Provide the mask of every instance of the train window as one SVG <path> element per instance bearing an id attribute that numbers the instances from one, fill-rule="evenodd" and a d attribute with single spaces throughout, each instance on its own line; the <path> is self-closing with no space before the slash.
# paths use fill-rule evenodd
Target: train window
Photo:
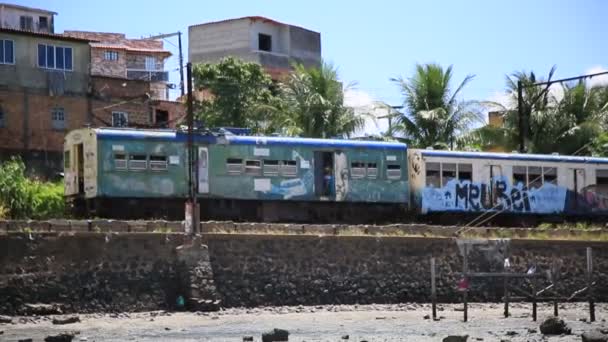
<path id="1" fill-rule="evenodd" d="M 516 186 L 520 184 L 521 182 L 523 188 L 527 186 L 526 167 L 524 166 L 513 166 L 513 185 Z"/>
<path id="2" fill-rule="evenodd" d="M 260 175 L 261 173 L 261 161 L 257 160 L 246 160 L 245 163 L 245 173 L 251 175 Z"/>
<path id="3" fill-rule="evenodd" d="M 351 178 L 356 179 L 365 178 L 366 174 L 366 164 L 362 162 L 352 162 L 351 165 Z"/>
<path id="4" fill-rule="evenodd" d="M 472 181 L 472 165 L 470 164 L 458 164 L 458 177 L 459 181 Z"/>
<path id="5" fill-rule="evenodd" d="M 263 165 L 263 174 L 266 176 L 277 176 L 279 173 L 279 161 L 277 160 L 264 160 Z"/>
<path id="6" fill-rule="evenodd" d="M 377 163 L 368 163 L 367 166 L 367 177 L 371 179 L 376 179 L 378 175 Z"/>
<path id="7" fill-rule="evenodd" d="M 401 166 L 396 164 L 388 164 L 387 167 L 387 178 L 390 179 L 400 179 L 401 177 Z"/>
<path id="8" fill-rule="evenodd" d="M 238 158 L 228 158 L 226 162 L 227 168 L 227 173 L 232 175 L 237 174 L 241 174 L 243 170 L 243 160 Z"/>
<path id="9" fill-rule="evenodd" d="M 166 156 L 152 155 L 151 154 L 149 164 L 150 162 L 150 169 L 153 170 L 159 170 L 157 171 L 167 170 L 168 166 L 167 162 L 167 158 Z"/>
<path id="10" fill-rule="evenodd" d="M 608 185 L 608 169 L 604 169 L 606 170 L 596 170 L 596 185 Z"/>
<path id="11" fill-rule="evenodd" d="M 542 187 L 543 181 L 542 172 L 542 168 L 540 167 L 528 167 L 528 187 L 531 188 L 538 188 Z"/>
<path id="12" fill-rule="evenodd" d="M 543 167 L 543 183 L 550 183 L 556 185 L 557 185 L 557 168 L 553 167 Z"/>
<path id="13" fill-rule="evenodd" d="M 435 163 L 429 162 L 430 163 L 426 163 L 426 186 L 430 186 L 438 188 L 441 187 L 440 176 L 440 165 L 439 163 Z"/>
<path id="14" fill-rule="evenodd" d="M 442 185 L 444 186 L 450 181 L 456 178 L 456 164 L 450 163 L 442 163 Z"/>
<path id="15" fill-rule="evenodd" d="M 132 170 L 146 170 L 147 168 L 147 156 L 145 155 L 130 155 L 129 158 L 129 169 Z"/>
<path id="16" fill-rule="evenodd" d="M 127 162 L 126 155 L 124 154 L 115 154 L 114 157 L 114 168 L 117 170 L 126 170 L 127 168 Z"/>
<path id="17" fill-rule="evenodd" d="M 65 151 L 64 154 L 64 168 L 65 170 L 70 169 L 70 151 Z"/>
<path id="18" fill-rule="evenodd" d="M 282 176 L 291 177 L 293 177 L 297 175 L 297 165 L 296 161 L 290 160 L 282 160 L 280 164 L 280 171 Z"/>

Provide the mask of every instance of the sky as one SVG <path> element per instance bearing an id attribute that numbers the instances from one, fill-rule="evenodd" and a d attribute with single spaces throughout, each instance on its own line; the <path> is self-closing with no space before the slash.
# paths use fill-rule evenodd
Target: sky
<path id="1" fill-rule="evenodd" d="M 70 0 L 3 0 L 23 5 L 49 9 L 58 13 L 55 19 L 56 33 L 69 29 L 124 33 L 133 38 L 162 33 L 181 31 L 186 34 L 190 25 L 244 16 L 264 16 L 279 21 L 304 27 L 321 33 L 323 59 L 338 68 L 341 80 L 346 84 L 354 82 L 355 86 L 345 97 L 350 104 L 364 104 L 374 101 L 382 101 L 391 105 L 400 105 L 403 101 L 399 89 L 389 78 L 411 76 L 417 63 L 438 63 L 445 67 L 453 64 L 453 88 L 469 73 L 476 76 L 461 93 L 461 100 L 504 100 L 505 75 L 520 70 L 532 71 L 545 76 L 553 65 L 557 66 L 556 78 L 564 78 L 608 69 L 608 1 L 596 0 L 496 0 L 469 0 L 453 1 L 425 0 L 411 1 L 401 0 L 351 1 L 323 0 L 290 1 L 284 0 L 183 0 L 166 1 L 114 0 L 92 1 Z M 178 66 L 176 39 L 169 39 L 164 46 L 175 54 L 166 65 L 166 70 L 175 70 Z M 184 55 L 187 60 L 187 36 L 183 36 Z M 178 73 L 173 71 L 171 79 L 178 84 Z M 382 130 L 387 123 L 380 123 Z"/>

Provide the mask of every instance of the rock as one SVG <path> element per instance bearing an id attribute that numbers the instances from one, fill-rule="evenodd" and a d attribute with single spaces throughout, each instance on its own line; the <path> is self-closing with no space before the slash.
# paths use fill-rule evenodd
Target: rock
<path id="1" fill-rule="evenodd" d="M 8 316 L 6 316 L 0 315 L 0 323 L 6 323 L 4 324 L 11 323 L 12 323 L 12 318 Z"/>
<path id="2" fill-rule="evenodd" d="M 558 317 L 547 317 L 540 325 L 540 333 L 547 335 L 553 335 L 570 334 L 571 330 L 566 324 L 563 320 Z"/>
<path id="3" fill-rule="evenodd" d="M 532 328 L 528 328 L 528 330 L 527 330 L 529 334 L 533 334 L 537 333 L 537 330 Z"/>
<path id="4" fill-rule="evenodd" d="M 608 336 L 597 330 L 593 331 L 590 331 L 583 333 L 581 337 L 583 342 L 608 342 Z"/>
<path id="5" fill-rule="evenodd" d="M 468 338 L 468 335 L 451 335 L 446 337 L 441 341 L 446 342 L 466 342 Z"/>
<path id="6" fill-rule="evenodd" d="M 60 318 L 56 318 L 52 320 L 52 323 L 56 325 L 70 324 L 80 322 L 80 318 L 77 316 L 69 316 L 71 317 Z"/>
<path id="7" fill-rule="evenodd" d="M 68 333 L 61 333 L 63 334 L 56 335 L 52 336 L 54 335 L 47 336 L 44 341 L 47 342 L 71 342 L 74 337 L 74 334 Z"/>
<path id="8" fill-rule="evenodd" d="M 426 314 L 428 315 L 424 315 L 423 318 L 423 319 L 427 320 L 425 319 L 430 319 L 430 315 Z"/>
<path id="9" fill-rule="evenodd" d="M 518 335 L 518 333 L 514 331 L 509 331 L 505 334 L 508 336 L 513 336 Z"/>
<path id="10" fill-rule="evenodd" d="M 269 332 L 265 333 L 262 334 L 262 342 L 286 341 L 288 341 L 289 332 L 287 330 L 279 329 L 275 328 L 274 330 Z"/>
<path id="11" fill-rule="evenodd" d="M 350 339 L 349 338 L 349 335 L 343 335 L 341 338 L 341 339 L 346 340 Z"/>
<path id="12" fill-rule="evenodd" d="M 29 338 L 24 338 L 26 339 L 19 339 L 18 342 L 33 342 L 33 339 Z"/>
<path id="13" fill-rule="evenodd" d="M 37 303 L 35 304 L 25 304 L 23 308 L 23 313 L 26 315 L 45 315 L 62 314 L 62 310 L 59 306 L 54 304 L 49 304 Z"/>
<path id="14" fill-rule="evenodd" d="M 244 342 L 250 342 L 254 340 L 253 337 L 254 336 L 244 336 L 243 339 Z"/>

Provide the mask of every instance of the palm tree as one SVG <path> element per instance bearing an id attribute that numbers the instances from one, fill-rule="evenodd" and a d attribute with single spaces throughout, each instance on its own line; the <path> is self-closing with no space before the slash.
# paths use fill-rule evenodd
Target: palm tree
<path id="1" fill-rule="evenodd" d="M 450 88 L 453 75 L 451 66 L 444 70 L 439 64 L 417 64 L 414 76 L 408 79 L 400 77 L 390 79 L 399 85 L 404 98 L 405 115 L 399 117 L 397 128 L 405 137 L 410 144 L 418 147 L 437 146 L 448 146 L 453 147 L 456 137 L 467 132 L 473 124 L 483 122 L 482 112 L 478 101 L 458 101 L 457 97 L 462 89 L 473 79 L 474 75 L 467 75 L 452 93 Z"/>
<path id="2" fill-rule="evenodd" d="M 344 89 L 338 78 L 337 71 L 331 64 L 323 63 L 319 68 L 307 68 L 300 64 L 294 65 L 294 70 L 281 86 L 282 95 L 285 102 L 285 108 L 289 114 L 284 117 L 284 129 L 287 134 L 309 137 L 322 137 L 349 136 L 364 125 L 364 116 L 355 114 L 354 109 L 344 106 Z"/>

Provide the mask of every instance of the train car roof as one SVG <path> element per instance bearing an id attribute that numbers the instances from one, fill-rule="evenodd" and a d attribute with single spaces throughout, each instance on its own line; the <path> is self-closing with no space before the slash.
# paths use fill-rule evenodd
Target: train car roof
<path id="1" fill-rule="evenodd" d="M 200 142 L 217 143 L 225 143 L 239 145 L 269 145 L 267 146 L 280 145 L 284 146 L 295 145 L 322 148 L 361 148 L 374 149 L 407 150 L 407 145 L 402 143 L 394 142 L 368 141 L 337 139 L 300 138 L 290 137 L 249 136 L 231 135 L 218 136 L 207 134 L 194 133 L 194 141 Z M 168 129 L 156 129 L 158 130 L 144 129 L 106 128 L 96 128 L 95 130 L 98 137 L 103 140 L 142 139 L 157 139 L 171 141 L 186 141 L 188 136 L 186 132 L 177 131 Z"/>
<path id="2" fill-rule="evenodd" d="M 457 158 L 482 159 L 510 160 L 547 162 L 566 163 L 585 163 L 608 164 L 608 158 L 578 156 L 556 155 L 531 154 L 509 153 L 481 152 L 454 151 L 437 150 L 420 150 L 422 155 L 423 156 L 434 157 Z"/>

